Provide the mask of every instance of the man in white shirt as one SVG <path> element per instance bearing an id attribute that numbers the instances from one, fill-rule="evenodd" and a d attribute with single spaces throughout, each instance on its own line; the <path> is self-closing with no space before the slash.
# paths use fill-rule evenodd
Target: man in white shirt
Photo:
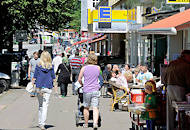
<path id="1" fill-rule="evenodd" d="M 141 83 L 145 84 L 145 82 L 149 80 L 153 80 L 153 75 L 150 71 L 149 73 L 147 66 L 143 66 L 142 69 L 142 73 L 139 73 L 136 79 L 137 79 L 137 82 L 141 82 Z"/>
<path id="2" fill-rule="evenodd" d="M 52 63 L 54 66 L 54 73 L 56 74 L 57 70 L 59 66 L 62 62 L 62 56 L 61 52 L 57 52 L 57 54 L 53 59 Z M 58 94 L 58 90 L 57 89 L 58 85 L 57 80 L 58 79 L 58 75 L 56 75 L 56 78 L 54 81 L 54 85 L 56 93 Z"/>
<path id="3" fill-rule="evenodd" d="M 54 72 L 56 73 L 59 65 L 62 63 L 62 54 L 61 53 L 57 53 L 57 54 L 53 59 L 52 63 L 54 66 Z"/>

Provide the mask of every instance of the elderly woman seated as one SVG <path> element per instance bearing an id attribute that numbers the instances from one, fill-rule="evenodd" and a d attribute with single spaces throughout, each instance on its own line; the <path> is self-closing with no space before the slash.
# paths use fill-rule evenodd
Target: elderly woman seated
<path id="1" fill-rule="evenodd" d="M 110 80 L 111 82 L 110 83 L 112 86 L 113 93 L 113 97 L 111 111 L 113 111 L 115 107 L 116 110 L 118 108 L 118 104 L 122 99 L 126 98 L 126 96 L 129 92 L 129 90 L 127 80 L 127 74 L 122 75 L 121 71 L 119 71 L 118 70 L 118 74 L 116 74 L 117 72 L 113 72 L 112 70 L 112 78 Z"/>
<path id="2" fill-rule="evenodd" d="M 117 71 L 119 72 L 115 71 L 117 72 L 112 71 L 111 75 L 112 73 L 112 79 L 111 77 L 110 81 L 115 82 L 116 85 L 120 87 L 119 88 L 124 90 L 128 92 L 129 92 L 128 84 L 127 81 L 128 77 L 127 76 L 129 75 L 125 74 L 124 75 L 120 72 L 122 71 Z"/>

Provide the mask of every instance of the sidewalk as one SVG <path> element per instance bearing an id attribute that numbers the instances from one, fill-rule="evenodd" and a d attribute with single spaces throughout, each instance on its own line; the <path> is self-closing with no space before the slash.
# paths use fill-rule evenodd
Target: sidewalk
<path id="1" fill-rule="evenodd" d="M 10 129 L 39 130 L 39 128 L 37 128 L 38 122 L 38 103 L 36 98 L 31 98 L 27 92 L 23 89 L 11 89 L 11 90 L 7 92 L 7 93 L 0 96 L 0 129 Z M 50 103 L 48 112 L 48 116 L 47 120 L 48 130 L 80 130 L 85 129 L 79 126 L 78 129 L 75 125 L 75 113 L 77 110 L 77 96 L 75 96 L 71 95 L 71 86 L 69 86 L 69 91 L 68 96 L 62 99 L 61 98 L 57 98 L 52 94 L 51 98 L 50 99 Z M 127 112 L 110 112 L 110 98 L 101 98 L 100 101 L 100 111 L 102 120 L 101 124 L 103 125 L 98 129 L 101 130 L 115 130 L 119 129 L 122 130 L 127 130 L 132 127 L 129 118 L 129 113 Z M 93 128 L 88 128 L 85 130 L 89 130 Z"/>

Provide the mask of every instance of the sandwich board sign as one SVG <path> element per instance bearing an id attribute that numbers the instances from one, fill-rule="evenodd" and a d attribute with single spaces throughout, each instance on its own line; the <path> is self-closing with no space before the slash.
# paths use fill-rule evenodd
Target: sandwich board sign
<path id="1" fill-rule="evenodd" d="M 166 3 L 169 4 L 190 4 L 190 0 L 166 0 Z"/>

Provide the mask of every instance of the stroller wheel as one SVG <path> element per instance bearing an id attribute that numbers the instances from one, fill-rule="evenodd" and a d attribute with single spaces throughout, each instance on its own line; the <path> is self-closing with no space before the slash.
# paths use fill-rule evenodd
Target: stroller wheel
<path id="1" fill-rule="evenodd" d="M 79 125 L 79 117 L 77 112 L 75 115 L 76 127 L 80 126 Z"/>

